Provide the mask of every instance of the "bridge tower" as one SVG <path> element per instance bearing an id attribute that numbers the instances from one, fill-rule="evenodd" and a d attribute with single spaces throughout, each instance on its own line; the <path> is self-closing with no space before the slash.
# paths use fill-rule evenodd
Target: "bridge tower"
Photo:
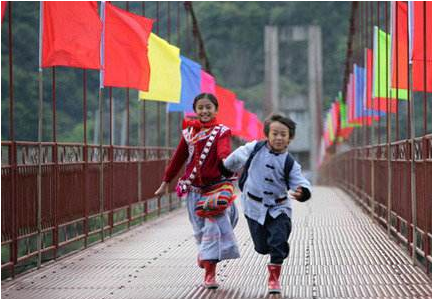
<path id="1" fill-rule="evenodd" d="M 275 26 L 265 26 L 264 38 L 265 72 L 265 97 L 263 105 L 264 116 L 268 116 L 271 112 L 280 111 L 289 116 L 295 121 L 300 124 L 297 131 L 296 137 L 290 146 L 290 150 L 293 154 L 302 164 L 306 170 L 312 171 L 312 181 L 315 181 L 322 128 L 321 120 L 322 108 L 322 51 L 321 28 L 318 26 L 288 26 L 279 28 Z M 307 41 L 308 92 L 306 101 L 306 95 L 299 95 L 288 97 L 281 97 L 279 86 L 279 75 L 280 71 L 279 56 L 279 41 L 286 42 Z"/>

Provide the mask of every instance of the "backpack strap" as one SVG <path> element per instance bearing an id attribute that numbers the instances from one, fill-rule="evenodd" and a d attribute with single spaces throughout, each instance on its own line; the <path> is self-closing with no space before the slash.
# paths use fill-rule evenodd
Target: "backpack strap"
<path id="1" fill-rule="evenodd" d="M 284 168 L 285 180 L 288 191 L 290 189 L 289 184 L 289 177 L 290 171 L 291 171 L 294 164 L 294 158 L 290 155 L 292 154 L 288 153 L 287 154 L 285 161 Z"/>
<path id="2" fill-rule="evenodd" d="M 248 170 L 250 166 L 252 160 L 256 153 L 265 145 L 267 141 L 263 140 L 265 141 L 260 141 L 256 143 L 253 150 L 245 164 L 243 171 L 238 183 L 240 190 L 243 191 L 243 188 L 248 175 Z"/>

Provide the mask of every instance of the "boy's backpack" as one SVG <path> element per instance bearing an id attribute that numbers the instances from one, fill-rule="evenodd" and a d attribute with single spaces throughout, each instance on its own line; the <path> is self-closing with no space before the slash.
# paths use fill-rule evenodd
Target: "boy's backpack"
<path id="1" fill-rule="evenodd" d="M 267 142 L 268 141 L 258 141 L 255 146 L 253 150 L 245 164 L 242 174 L 240 177 L 238 184 L 241 191 L 243 191 L 243 188 L 248 176 L 248 170 L 250 166 L 251 162 L 255 155 Z M 286 180 L 287 189 L 289 189 L 289 174 L 291 170 L 294 163 L 294 160 L 292 156 L 288 153 L 284 164 L 285 182 Z"/>

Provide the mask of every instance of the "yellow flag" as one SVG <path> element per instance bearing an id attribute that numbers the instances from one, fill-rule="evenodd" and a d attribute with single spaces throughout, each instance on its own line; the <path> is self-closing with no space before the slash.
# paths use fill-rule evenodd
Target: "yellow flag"
<path id="1" fill-rule="evenodd" d="M 148 42 L 148 54 L 150 65 L 150 77 L 149 90 L 145 92 L 143 91 L 139 91 L 139 100 L 150 100 L 174 103 L 180 103 L 181 90 L 180 49 L 170 44 L 166 41 L 151 32 Z"/>

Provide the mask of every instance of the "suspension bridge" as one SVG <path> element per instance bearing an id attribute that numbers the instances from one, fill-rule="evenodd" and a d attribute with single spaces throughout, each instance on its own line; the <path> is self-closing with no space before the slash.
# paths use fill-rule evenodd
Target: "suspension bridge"
<path id="1" fill-rule="evenodd" d="M 311 199 L 305 203 L 294 202 L 289 258 L 283 264 L 281 278 L 282 294 L 269 296 L 267 288 L 267 258 L 255 252 L 246 221 L 242 215 L 234 231 L 240 250 L 241 258 L 219 262 L 216 272 L 220 286 L 216 291 L 202 287 L 204 271 L 196 265 L 196 246 L 184 201 L 176 196 L 174 182 L 160 199 L 154 196 L 178 141 L 183 117 L 189 113 L 190 92 L 208 91 L 218 95 L 225 122 L 232 128 L 234 146 L 262 137 L 262 113 L 248 106 L 248 98 L 241 102 L 234 92 L 218 85 L 218 71 L 211 68 L 211 54 L 196 2 L 121 2 L 107 5 L 89 1 L 86 14 L 100 25 L 102 37 L 95 45 L 98 53 L 95 66 L 79 66 L 48 48 L 49 29 L 62 8 L 36 2 L 2 2 L 2 176 L 1 180 L 2 298 L 356 298 L 432 298 L 432 64 L 431 23 L 432 5 L 426 2 L 353 2 L 348 5 L 346 50 L 342 59 L 344 72 L 332 76 L 340 76 L 340 92 L 330 104 L 324 104 L 320 67 L 309 67 L 309 98 L 320 99 L 309 111 L 310 135 L 317 133 L 318 140 L 309 143 L 310 151 L 293 154 L 306 165 L 314 182 Z M 110 71 L 114 66 L 109 64 L 113 51 L 121 51 L 110 34 L 121 28 L 126 36 L 129 27 L 114 27 L 118 16 L 142 27 L 150 53 L 154 46 L 176 52 L 178 76 L 164 74 L 172 93 L 168 102 L 150 82 L 148 94 L 140 92 L 144 80 L 121 81 L 133 73 L 133 66 Z M 285 102 L 274 93 L 275 84 L 268 84 L 262 106 L 264 111 L 283 110 L 295 117 L 289 98 Z M 309 57 L 318 66 L 322 54 L 325 75 L 326 47 L 322 52 L 318 27 L 308 27 Z M 272 38 L 304 40 L 298 26 L 288 33 L 272 25 Z M 265 80 L 275 80 L 274 55 L 284 55 L 272 48 Z M 163 69 L 149 54 L 150 77 Z M 115 77 L 126 69 L 128 76 Z M 84 10 L 83 5 L 68 9 Z"/>

